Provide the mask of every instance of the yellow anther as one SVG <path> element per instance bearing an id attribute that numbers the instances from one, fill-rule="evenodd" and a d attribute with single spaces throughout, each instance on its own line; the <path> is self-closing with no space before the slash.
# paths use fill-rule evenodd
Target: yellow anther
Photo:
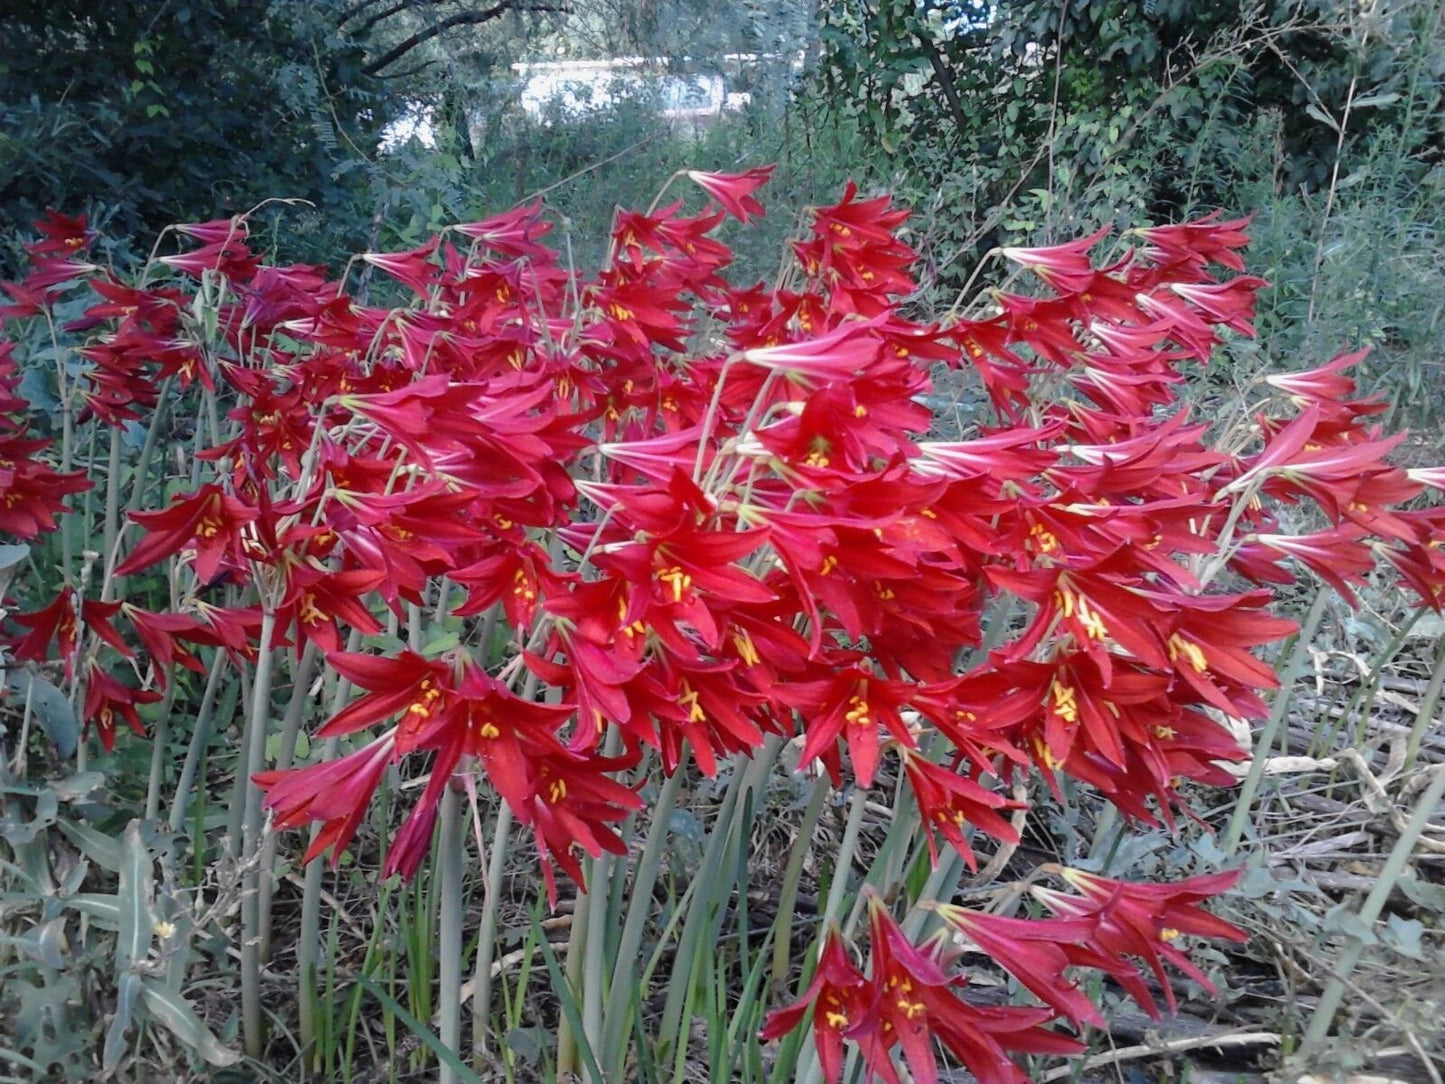
<path id="1" fill-rule="evenodd" d="M 760 661 L 760 656 L 754 643 L 747 629 L 736 629 L 733 634 L 733 642 L 740 658 L 747 666 L 757 665 Z"/>
<path id="2" fill-rule="evenodd" d="M 673 602 L 680 602 L 685 591 L 691 587 L 693 578 L 677 565 L 657 573 L 658 580 L 669 584 L 672 588 Z"/>
<path id="3" fill-rule="evenodd" d="M 548 791 L 548 799 L 551 804 L 556 804 L 566 797 L 567 793 L 567 787 L 565 781 L 561 779 L 556 779 L 550 785 Z"/>
<path id="4" fill-rule="evenodd" d="M 687 708 L 689 713 L 689 722 L 700 723 L 707 721 L 707 716 L 698 703 L 698 693 L 684 680 L 681 684 L 682 693 L 679 697 L 679 705 Z"/>
<path id="5" fill-rule="evenodd" d="M 1194 670 L 1201 673 L 1207 669 L 1207 662 L 1206 657 L 1202 649 L 1198 644 L 1183 637 L 1179 633 L 1175 633 L 1170 636 L 1167 646 L 1171 661 L 1178 662 L 1181 657 L 1185 659 Z"/>
<path id="6" fill-rule="evenodd" d="M 1051 688 L 1053 699 L 1053 711 L 1070 724 L 1078 721 L 1078 707 L 1076 690 L 1071 686 L 1055 681 Z"/>
<path id="7" fill-rule="evenodd" d="M 850 725 L 861 726 L 867 726 L 872 724 L 869 704 L 863 697 L 855 694 L 848 701 L 848 709 L 845 713 L 845 719 Z"/>
<path id="8" fill-rule="evenodd" d="M 820 575 L 828 575 L 836 567 L 838 562 L 836 556 L 830 554 L 824 556 L 823 560 L 820 567 Z"/>

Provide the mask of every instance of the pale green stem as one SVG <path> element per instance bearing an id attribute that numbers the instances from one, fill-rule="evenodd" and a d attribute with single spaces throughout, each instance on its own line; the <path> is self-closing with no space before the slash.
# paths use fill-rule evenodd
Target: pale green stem
<path id="1" fill-rule="evenodd" d="M 1361 928 L 1372 928 L 1408 864 L 1414 848 L 1445 793 L 1445 768 L 1436 767 L 1435 777 L 1417 804 L 1411 818 L 1394 846 L 1369 895 L 1360 909 L 1357 926 Z M 1366 944 L 1363 938 L 1352 936 L 1344 948 L 1318 1003 L 1303 1041 L 1304 1050 L 1316 1048 L 1324 1042 L 1347 989 L 1348 978 L 1363 954 Z"/>
<path id="2" fill-rule="evenodd" d="M 680 764 L 678 769 L 666 780 L 654 807 L 646 841 L 638 863 L 611 981 L 601 1045 L 596 1047 L 609 1080 L 621 1080 L 624 1069 L 633 995 L 637 987 L 641 942 L 652 908 L 654 887 L 663 854 L 666 850 L 670 823 L 684 770 Z"/>
<path id="3" fill-rule="evenodd" d="M 302 1047 L 316 1065 L 319 1054 L 316 1045 L 315 986 L 320 946 L 320 921 L 321 883 L 324 867 L 323 861 L 315 860 L 306 867 L 303 889 L 300 928 L 297 950 L 297 963 L 299 1015 L 299 1031 Z M 329 706 L 328 718 L 339 711 L 350 694 L 351 682 L 332 670 L 336 677 Z M 333 737 L 324 740 L 321 760 L 328 761 L 334 758 L 339 750 L 339 738 Z M 362 638 L 360 631 L 353 628 L 348 636 L 347 651 L 353 653 L 360 649 Z M 311 834 L 313 841 L 320 830 L 320 825 L 314 825 Z"/>
<path id="4" fill-rule="evenodd" d="M 114 559 L 119 528 L 119 504 L 121 444 L 121 429 L 111 428 L 104 513 L 103 542 L 103 553 L 107 562 Z M 105 580 L 102 587 L 102 601 L 109 601 L 112 589 L 108 563 L 105 570 Z"/>
<path id="5" fill-rule="evenodd" d="M 570 929 L 564 973 L 564 979 L 570 991 L 574 992 L 579 988 L 587 939 L 590 908 L 584 905 L 585 897 L 579 890 L 575 898 L 572 924 Z M 580 1051 L 567 1014 L 563 1013 L 558 1021 L 557 1036 L 556 1080 L 567 1080 L 576 1075 L 580 1056 Z"/>
<path id="6" fill-rule="evenodd" d="M 820 918 L 820 927 L 825 927 L 837 918 L 848 889 L 848 884 L 866 805 L 867 793 L 865 788 L 855 787 L 851 800 L 843 837 L 839 848 L 825 908 Z"/>
<path id="7" fill-rule="evenodd" d="M 1222 844 L 1223 853 L 1230 854 L 1237 848 L 1252 813 L 1253 802 L 1262 780 L 1266 763 L 1272 753 L 1273 741 L 1288 712 L 1294 686 L 1309 659 L 1309 649 L 1315 632 L 1324 614 L 1329 596 L 1323 589 L 1317 595 L 1297 636 L 1294 649 L 1282 674 L 1269 717 L 1257 736 L 1253 760 L 1249 770 L 1235 798 L 1235 805 Z"/>
<path id="8" fill-rule="evenodd" d="M 169 824 L 172 835 L 179 835 L 184 825 L 190 794 L 202 757 L 211 737 L 214 712 L 222 677 L 229 661 L 224 650 L 217 649 L 213 658 L 207 682 L 198 711 L 191 740 L 176 788 L 169 819 Z"/>
<path id="9" fill-rule="evenodd" d="M 1445 681 L 1445 641 L 1442 642 L 1436 658 L 1435 665 L 1418 708 L 1407 744 L 1405 766 L 1407 770 L 1413 768 L 1425 733 L 1433 722 L 1435 709 L 1439 701 Z"/>
<path id="10" fill-rule="evenodd" d="M 159 388 L 157 404 L 152 414 L 151 422 L 138 459 L 130 497 L 127 503 L 127 510 L 133 512 L 139 509 L 144 499 L 150 462 L 156 446 L 162 419 L 165 415 L 168 404 L 168 393 L 174 378 L 168 376 Z"/>
<path id="11" fill-rule="evenodd" d="M 826 929 L 837 917 L 844 899 L 866 805 L 867 790 L 856 786 L 851 800 L 849 813 L 836 861 L 828 898 L 819 922 L 819 929 Z M 817 1059 L 816 1046 L 806 1042 L 799 1056 L 797 1077 L 807 1084 L 817 1084 L 822 1078 L 822 1071 Z"/>
<path id="12" fill-rule="evenodd" d="M 712 928 L 735 883 L 734 876 L 723 876 L 724 859 L 732 844 L 739 840 L 745 843 L 750 827 L 737 812 L 748 807 L 745 796 L 755 793 L 765 783 L 783 743 L 774 734 L 745 766 L 735 763 L 732 779 L 712 829 L 697 878 L 701 887 L 690 908 L 680 936 L 658 1035 L 658 1049 L 671 1051 L 673 1057 L 680 1057 L 686 1038 L 684 1010 L 695 985 L 694 965 L 706 930 Z"/>
<path id="13" fill-rule="evenodd" d="M 152 750 L 145 807 L 145 819 L 152 822 L 158 814 L 165 765 L 169 762 L 168 749 L 170 719 L 176 695 L 174 666 L 167 666 L 166 689 L 152 737 Z"/>
<path id="14" fill-rule="evenodd" d="M 261 646 L 253 682 L 250 714 L 243 743 L 245 753 L 243 840 L 242 854 L 241 937 L 242 1030 L 247 1056 L 259 1060 L 264 1054 L 264 1026 L 260 986 L 261 957 L 259 908 L 261 871 L 257 862 L 263 825 L 261 793 L 251 780 L 253 776 L 264 769 L 266 736 L 276 649 L 270 647 L 277 618 L 268 607 L 263 609 L 259 640 Z"/>
<path id="15" fill-rule="evenodd" d="M 603 1004 L 608 995 L 604 977 L 606 943 L 610 928 L 607 919 L 608 890 L 614 868 L 612 856 L 604 853 L 591 861 L 587 887 L 588 928 L 589 934 L 583 951 L 582 1014 L 583 1033 L 589 1046 L 594 1052 L 599 1051 L 603 1022 Z M 605 1084 L 605 1080 L 593 1079 L 591 1072 L 585 1072 L 584 1077 L 591 1084 Z"/>
<path id="16" fill-rule="evenodd" d="M 813 779 L 813 791 L 806 806 L 791 848 L 779 895 L 778 911 L 774 926 L 774 937 L 772 955 L 771 985 L 775 993 L 781 992 L 786 984 L 791 964 L 792 922 L 804 863 L 812 844 L 812 836 L 831 791 L 829 784 L 821 777 Z"/>
<path id="17" fill-rule="evenodd" d="M 497 818 L 488 863 L 487 875 L 474 973 L 472 1003 L 473 1027 L 474 1068 L 479 1072 L 484 1068 L 488 1051 L 487 1038 L 490 1024 L 491 970 L 497 936 L 497 909 L 506 863 L 508 840 L 513 821 L 512 811 L 505 802 L 499 802 Z"/>
<path id="18" fill-rule="evenodd" d="M 439 886 L 439 942 L 440 962 L 438 1000 L 439 1016 L 439 1036 L 443 1045 L 460 1055 L 461 981 L 463 954 L 463 863 L 465 844 L 460 798 L 455 789 L 449 785 L 444 790 L 439 815 L 440 822 L 437 859 Z M 438 1084 L 457 1084 L 458 1076 L 452 1066 L 442 1061 L 437 1076 Z"/>
<path id="19" fill-rule="evenodd" d="M 311 679 L 318 653 L 316 642 L 308 640 L 294 676 L 292 690 L 280 737 L 280 743 L 274 767 L 283 770 L 292 767 L 295 749 L 306 707 Z M 260 859 L 261 878 L 260 921 L 260 953 L 263 960 L 270 959 L 272 927 L 272 901 L 275 888 L 274 870 L 278 840 L 276 833 L 270 833 L 263 841 Z"/>

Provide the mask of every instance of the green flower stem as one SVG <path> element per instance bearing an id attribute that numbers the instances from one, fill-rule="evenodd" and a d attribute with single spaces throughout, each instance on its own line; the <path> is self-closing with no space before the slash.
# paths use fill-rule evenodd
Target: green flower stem
<path id="1" fill-rule="evenodd" d="M 169 817 L 169 824 L 172 835 L 178 835 L 185 824 L 188 803 L 200 762 L 212 734 L 214 713 L 222 679 L 230 659 L 224 650 L 217 649 L 213 657 L 207 682 L 197 714 L 191 739 L 177 785 Z"/>
<path id="2" fill-rule="evenodd" d="M 270 648 L 276 624 L 276 614 L 268 606 L 263 610 L 258 642 L 261 646 L 253 681 L 250 713 L 242 746 L 245 751 L 243 784 L 244 802 L 242 859 L 241 938 L 242 1031 L 245 1050 L 249 1058 L 260 1059 L 264 1052 L 264 1023 L 261 1003 L 260 980 L 261 958 L 259 907 L 261 871 L 258 862 L 263 824 L 261 793 L 251 781 L 253 776 L 264 769 L 267 728 L 274 666 L 278 649 Z"/>
<path id="3" fill-rule="evenodd" d="M 169 394 L 174 377 L 168 375 L 159 387 L 157 401 L 136 466 L 130 497 L 127 502 L 127 511 L 133 512 L 139 509 L 144 499 L 148 478 L 149 466 L 158 442 L 160 428 L 165 417 L 170 399 Z"/>
<path id="4" fill-rule="evenodd" d="M 867 801 L 867 790 L 856 786 L 850 801 L 849 813 L 836 861 L 827 901 L 818 925 L 820 931 L 825 930 L 835 921 L 844 901 Z M 816 1048 L 808 1042 L 800 1053 L 796 1078 L 807 1084 L 818 1084 L 822 1079 L 822 1069 L 817 1059 Z"/>
<path id="5" fill-rule="evenodd" d="M 775 994 L 785 989 L 791 964 L 792 922 L 804 863 L 812 844 L 812 836 L 831 792 L 830 784 L 823 777 L 815 777 L 812 783 L 813 788 L 791 847 L 780 890 L 777 916 L 774 923 L 771 974 L 771 987 Z"/>
<path id="6" fill-rule="evenodd" d="M 102 601 L 109 601 L 112 588 L 109 563 L 115 559 L 119 525 L 119 506 L 121 443 L 122 430 L 113 427 L 110 432 L 110 440 L 105 498 L 103 536 L 103 554 L 106 561 L 105 574 L 102 589 Z"/>
<path id="7" fill-rule="evenodd" d="M 726 901 L 733 891 L 736 878 L 722 875 L 723 869 L 734 870 L 736 865 L 725 862 L 727 854 L 735 846 L 745 845 L 752 826 L 737 811 L 749 807 L 748 797 L 757 794 L 765 783 L 783 743 L 776 735 L 771 735 L 753 759 L 740 763 L 734 757 L 732 778 L 711 832 L 697 877 L 700 886 L 687 915 L 679 940 L 658 1035 L 658 1048 L 680 1058 L 686 1035 L 685 1006 L 691 999 L 696 982 L 695 965 L 704 946 L 708 944 L 707 931 L 715 939 L 718 923 Z"/>
<path id="8" fill-rule="evenodd" d="M 147 821 L 153 821 L 158 815 L 165 766 L 169 761 L 168 751 L 170 719 L 177 691 L 173 664 L 166 667 L 166 691 L 160 706 L 152 738 L 152 749 L 144 816 Z"/>
<path id="9" fill-rule="evenodd" d="M 1389 896 L 1406 868 L 1414 848 L 1445 792 L 1445 768 L 1436 767 L 1434 771 L 1435 777 L 1416 805 L 1411 818 L 1393 848 L 1371 892 L 1361 907 L 1358 917 L 1360 926 L 1371 927 L 1376 922 Z M 1362 937 L 1352 936 L 1341 952 L 1339 961 L 1317 1005 L 1303 1040 L 1303 1050 L 1309 1051 L 1323 1044 L 1347 989 L 1349 976 L 1362 956 L 1366 945 Z"/>
<path id="10" fill-rule="evenodd" d="M 598 1048 L 609 1080 L 622 1080 L 626 1057 L 626 1039 L 630 1026 L 631 1010 L 639 980 L 638 969 L 642 937 L 652 909 L 654 888 L 663 853 L 667 850 L 669 827 L 684 772 L 680 764 L 678 769 L 666 779 L 653 809 L 647 837 L 637 866 L 610 984 L 601 1044 Z"/>
<path id="11" fill-rule="evenodd" d="M 506 863 L 508 841 L 513 821 L 512 811 L 505 802 L 499 801 L 489 858 L 474 971 L 472 1000 L 474 1067 L 480 1073 L 485 1067 L 488 1047 L 487 1040 L 490 1026 L 491 968 L 496 946 L 498 905 Z"/>
<path id="12" fill-rule="evenodd" d="M 1414 767 L 1425 732 L 1433 721 L 1435 709 L 1439 701 L 1445 681 L 1445 641 L 1442 642 L 1436 657 L 1434 668 L 1423 695 L 1408 739 L 1405 760 L 1406 771 Z"/>
<path id="13" fill-rule="evenodd" d="M 320 949 L 320 919 L 321 885 L 324 863 L 316 859 L 306 867 L 302 899 L 300 929 L 297 948 L 297 968 L 299 1012 L 299 1033 L 304 1054 L 315 1068 L 320 1065 L 322 1052 L 317 1043 L 317 967 Z M 335 680 L 329 705 L 328 717 L 339 711 L 349 696 L 352 687 L 350 681 L 334 671 L 329 671 Z M 340 739 L 333 737 L 324 741 L 321 760 L 333 759 L 339 751 Z M 362 637 L 358 630 L 352 629 L 348 637 L 347 650 L 352 653 L 359 649 Z M 320 830 L 321 825 L 314 825 L 310 834 L 313 841 Z"/>
<path id="14" fill-rule="evenodd" d="M 611 928 L 607 920 L 609 889 L 615 866 L 611 855 L 605 853 L 590 861 L 587 883 L 588 935 L 583 953 L 583 969 L 581 993 L 583 1034 L 590 1049 L 599 1051 L 603 1024 L 603 1004 L 608 995 L 605 976 L 606 944 Z M 594 1079 L 589 1071 L 583 1077 L 590 1084 L 605 1084 L 605 1079 Z M 625 877 L 625 866 L 620 870 Z"/>
<path id="15" fill-rule="evenodd" d="M 461 983 L 463 952 L 463 915 L 464 901 L 462 887 L 465 838 L 460 800 L 457 791 L 449 785 L 444 791 L 439 814 L 440 826 L 436 860 L 439 883 L 439 945 L 440 963 L 438 999 L 440 1040 L 447 1049 L 460 1053 Z M 453 1065 L 443 1062 L 438 1069 L 438 1084 L 456 1084 L 459 1078 Z"/>
<path id="16" fill-rule="evenodd" d="M 569 935 L 563 980 L 568 989 L 555 991 L 559 998 L 568 998 L 579 988 L 588 933 L 590 910 L 585 904 L 585 895 L 579 891 L 574 898 L 573 917 Z M 556 1079 L 560 1081 L 576 1075 L 580 1059 L 580 1052 L 569 1014 L 564 1013 L 557 1025 Z"/>
<path id="17" fill-rule="evenodd" d="M 1280 686 L 1276 693 L 1270 715 L 1257 737 L 1251 766 L 1235 798 L 1235 805 L 1222 844 L 1223 851 L 1229 855 L 1237 848 L 1252 812 L 1252 805 L 1263 777 L 1265 766 L 1271 754 L 1275 736 L 1287 715 L 1295 683 L 1301 675 L 1309 657 L 1309 648 L 1324 613 L 1330 594 L 1322 589 L 1317 595 L 1296 638 L 1294 648 L 1280 678 Z"/>
<path id="18" fill-rule="evenodd" d="M 291 694 L 280 737 L 280 744 L 274 766 L 278 769 L 289 769 L 292 765 L 296 744 L 308 699 L 309 687 L 318 656 L 318 649 L 314 641 L 308 641 L 294 675 Z M 276 833 L 271 833 L 263 840 L 260 861 L 261 878 L 260 887 L 260 953 L 263 961 L 270 958 L 272 926 L 272 900 L 275 888 L 274 870 L 278 840 Z"/>
<path id="19" fill-rule="evenodd" d="M 821 929 L 837 918 L 847 891 L 849 878 L 867 801 L 867 790 L 861 787 L 855 787 L 850 803 L 848 818 L 845 825 L 844 835 L 839 848 L 827 899 L 819 924 Z"/>

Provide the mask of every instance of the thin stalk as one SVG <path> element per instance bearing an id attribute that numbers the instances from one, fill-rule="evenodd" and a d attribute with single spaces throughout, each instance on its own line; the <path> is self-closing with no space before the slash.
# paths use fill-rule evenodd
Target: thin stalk
<path id="1" fill-rule="evenodd" d="M 607 917 L 610 883 L 615 869 L 611 854 L 604 853 L 591 861 L 587 883 L 588 937 L 583 951 L 582 1012 L 583 1033 L 590 1049 L 598 1051 L 603 1028 L 603 1007 L 609 991 L 604 977 L 607 937 L 611 930 Z M 590 1072 L 584 1072 L 584 1079 L 591 1084 L 605 1084 L 606 1076 L 594 1080 Z"/>
<path id="2" fill-rule="evenodd" d="M 490 1024 L 491 970 L 497 935 L 497 909 L 506 862 L 508 840 L 513 820 L 512 811 L 505 802 L 499 802 L 497 818 L 489 857 L 474 972 L 472 1000 L 474 1067 L 480 1073 L 486 1065 L 487 1039 Z"/>
<path id="3" fill-rule="evenodd" d="M 166 689 L 152 737 L 152 750 L 144 815 L 147 821 L 154 821 L 158 814 L 165 765 L 170 762 L 168 751 L 170 720 L 177 690 L 173 665 L 167 666 Z"/>
<path id="4" fill-rule="evenodd" d="M 579 891 L 574 899 L 573 918 L 569 936 L 563 980 L 568 990 L 555 991 L 559 998 L 571 996 L 579 987 L 587 938 L 590 909 L 584 905 L 586 896 Z M 556 1079 L 560 1081 L 576 1075 L 580 1056 L 577 1037 L 569 1014 L 564 1013 L 557 1025 Z"/>
<path id="5" fill-rule="evenodd" d="M 213 657 L 209 675 L 196 718 L 191 740 L 177 784 L 169 818 L 170 831 L 174 835 L 178 835 L 184 825 L 190 794 L 202 756 L 211 736 L 213 717 L 222 677 L 230 660 L 223 650 L 217 649 Z"/>
<path id="6" fill-rule="evenodd" d="M 830 785 L 821 778 L 814 778 L 813 789 L 794 838 L 779 893 L 778 910 L 773 929 L 771 985 L 775 993 L 781 992 L 785 987 L 791 965 L 792 923 L 804 863 L 812 843 L 812 836 L 831 791 Z"/>
<path id="7" fill-rule="evenodd" d="M 241 906 L 241 937 L 242 1030 L 246 1054 L 259 1060 L 264 1054 L 264 1023 L 261 1002 L 260 979 L 261 962 L 259 892 L 260 870 L 257 862 L 263 825 L 260 790 L 251 783 L 252 776 L 263 770 L 272 680 L 277 649 L 271 648 L 276 622 L 275 613 L 268 607 L 263 609 L 259 641 L 261 647 L 253 682 L 250 714 L 243 743 L 246 754 L 244 764 L 243 864 Z"/>
<path id="8" fill-rule="evenodd" d="M 726 855 L 735 839 L 744 838 L 749 829 L 736 814 L 740 807 L 745 808 L 744 795 L 754 793 L 765 780 L 781 747 L 781 740 L 771 735 L 766 744 L 744 765 L 735 763 L 734 772 L 709 838 L 697 879 L 701 887 L 688 912 L 680 937 L 658 1034 L 658 1046 L 676 1055 L 685 1039 L 685 1006 L 691 1000 L 695 985 L 695 958 L 706 944 L 703 931 L 711 927 L 723 901 L 733 892 L 733 879 L 722 875 Z"/>
<path id="9" fill-rule="evenodd" d="M 443 794 L 439 814 L 440 825 L 437 859 L 439 886 L 439 920 L 440 983 L 438 994 L 439 1016 L 439 1036 L 443 1046 L 460 1054 L 461 982 L 463 954 L 463 863 L 465 844 L 460 798 L 453 786 L 447 786 Z M 458 1076 L 453 1065 L 443 1062 L 438 1066 L 438 1084 L 457 1084 Z"/>
<path id="10" fill-rule="evenodd" d="M 1294 648 L 1280 679 L 1280 686 L 1276 693 L 1270 715 L 1257 737 L 1254 756 L 1248 773 L 1235 797 L 1235 804 L 1222 846 L 1224 852 L 1229 855 L 1237 848 L 1251 814 L 1253 802 L 1263 777 L 1265 766 L 1271 754 L 1275 736 L 1287 715 L 1295 683 L 1301 675 L 1309 657 L 1309 648 L 1318 625 L 1324 614 L 1329 596 L 1326 590 L 1318 593 L 1296 638 Z"/>
<path id="11" fill-rule="evenodd" d="M 626 867 L 616 865 L 611 854 L 603 853 L 588 863 L 587 896 L 589 936 L 584 948 L 581 998 L 583 1031 L 588 1047 L 595 1052 L 601 1049 L 604 1004 L 608 998 L 606 959 L 607 942 L 613 927 L 608 914 L 614 877 L 626 878 Z M 609 731 L 604 748 L 604 755 L 615 755 L 620 744 L 620 735 L 614 727 Z M 595 1080 L 591 1084 L 605 1084 L 605 1080 Z"/>
<path id="12" fill-rule="evenodd" d="M 1406 771 L 1414 767 L 1425 732 L 1433 722 L 1434 712 L 1441 696 L 1442 688 L 1445 684 L 1445 641 L 1442 641 L 1431 676 L 1428 682 L 1419 706 L 1406 747 L 1405 765 Z"/>
<path id="13" fill-rule="evenodd" d="M 867 790 L 856 786 L 850 802 L 849 813 L 837 858 L 826 904 L 820 919 L 820 929 L 836 919 L 847 891 L 849 876 L 860 833 L 867 800 Z"/>
<path id="14" fill-rule="evenodd" d="M 113 427 L 110 432 L 110 440 L 104 514 L 103 540 L 104 544 L 103 553 L 108 562 L 114 559 L 119 528 L 119 506 L 121 443 L 121 430 Z M 108 564 L 102 592 L 102 601 L 108 601 L 111 588 Z"/>
<path id="15" fill-rule="evenodd" d="M 283 722 L 279 747 L 274 768 L 285 770 L 292 766 L 296 744 L 305 710 L 311 678 L 318 655 L 318 649 L 314 641 L 308 641 L 294 675 L 291 695 Z M 272 929 L 272 900 L 275 888 L 274 870 L 278 841 L 278 836 L 272 832 L 263 841 L 260 859 L 261 878 L 260 887 L 260 951 L 262 960 L 269 960 Z"/>
<path id="16" fill-rule="evenodd" d="M 157 444 L 160 429 L 169 401 L 169 393 L 174 377 L 168 376 L 161 385 L 158 392 L 158 398 L 137 463 L 131 493 L 127 503 L 127 510 L 133 512 L 139 509 L 144 499 L 150 462 Z"/>
<path id="17" fill-rule="evenodd" d="M 866 789 L 855 788 L 843 837 L 840 845 L 827 901 L 817 928 L 824 931 L 836 919 L 847 890 L 847 884 L 866 806 Z M 814 1044 L 807 1044 L 800 1053 L 795 1078 L 807 1084 L 817 1084 L 823 1079 Z"/>
<path id="18" fill-rule="evenodd" d="M 299 1032 L 303 1050 L 310 1051 L 313 1064 L 317 1063 L 317 1028 L 315 984 L 320 946 L 320 920 L 321 882 L 324 866 L 321 861 L 313 861 L 306 868 L 303 888 L 300 929 L 297 948 L 297 975 L 299 1000 Z M 350 693 L 351 685 L 349 680 L 332 670 L 335 678 L 328 714 L 333 715 L 341 709 Z M 329 760 L 335 757 L 339 749 L 340 738 L 332 737 L 325 740 L 321 759 Z M 347 650 L 354 653 L 360 648 L 362 637 L 360 631 L 353 628 L 348 637 Z M 322 826 L 314 824 L 311 835 L 313 841 Z"/>
<path id="19" fill-rule="evenodd" d="M 626 1045 L 625 1039 L 630 1023 L 631 1008 L 637 988 L 641 941 L 652 909 L 653 891 L 663 854 L 666 850 L 669 826 L 684 771 L 680 763 L 678 769 L 665 781 L 656 803 L 631 890 L 627 914 L 620 939 L 605 1012 L 605 1024 L 599 1049 L 608 1080 L 622 1080 L 625 1065 Z"/>
<path id="20" fill-rule="evenodd" d="M 1372 927 L 1377 920 L 1388 898 L 1404 871 L 1416 844 L 1445 793 L 1445 769 L 1435 768 L 1435 777 L 1417 804 L 1411 818 L 1393 848 L 1371 892 L 1360 909 L 1358 925 L 1362 928 Z M 1319 1047 L 1327 1038 L 1329 1029 L 1346 992 L 1349 976 L 1359 961 L 1366 947 L 1364 939 L 1353 935 L 1341 952 L 1339 961 L 1316 1007 L 1302 1044 L 1305 1050 Z"/>

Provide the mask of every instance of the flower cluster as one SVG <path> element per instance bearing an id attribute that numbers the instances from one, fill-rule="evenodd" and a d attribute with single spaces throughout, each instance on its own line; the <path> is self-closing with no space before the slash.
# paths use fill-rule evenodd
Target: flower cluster
<path id="1" fill-rule="evenodd" d="M 79 666 L 87 713 L 104 740 L 203 645 L 245 657 L 308 646 L 361 692 L 319 731 L 355 742 L 337 760 L 256 776 L 278 825 L 323 824 L 307 858 L 349 845 L 387 765 L 415 757 L 431 772 L 387 854 L 385 869 L 409 876 L 425 856 L 443 790 L 457 773 L 478 776 L 534 833 L 554 900 L 556 866 L 580 881 L 580 856 L 625 851 L 614 827 L 642 805 L 630 776 L 645 762 L 715 774 L 721 760 L 792 741 L 799 765 L 867 789 L 884 775 L 907 782 L 930 836 L 973 864 L 977 834 L 1016 840 L 1002 786 L 1024 773 L 1073 776 L 1140 822 L 1170 821 L 1187 803 L 1187 783 L 1228 783 L 1224 762 L 1242 757 L 1228 721 L 1259 718 L 1276 677 L 1252 652 L 1296 628 L 1268 611 L 1275 589 L 1303 565 L 1346 593 L 1383 561 L 1429 606 L 1445 606 L 1445 510 L 1411 504 L 1445 475 L 1391 467 L 1377 402 L 1355 398 L 1346 356 L 1312 371 L 1273 378 L 1250 413 L 1225 426 L 1191 418 L 1178 393 L 1187 364 L 1207 359 L 1226 334 L 1249 334 L 1259 280 L 1242 274 L 1243 223 L 1212 220 L 1145 230 L 1101 266 L 1091 256 L 1103 238 L 1001 254 L 1034 274 L 1034 292 L 989 294 L 986 309 L 933 325 L 907 318 L 901 303 L 914 289 L 903 212 L 850 186 L 838 204 L 815 209 L 778 287 L 733 285 L 721 224 L 762 214 L 759 171 L 689 175 L 715 203 L 618 214 L 606 265 L 590 278 L 567 269 L 548 245 L 545 209 L 534 205 L 452 229 L 411 251 L 363 255 L 381 304 L 363 302 L 315 266 L 271 266 L 250 249 L 244 217 L 180 227 L 194 247 L 165 259 L 166 281 L 135 284 L 61 254 L 85 245 L 83 225 L 54 220 L 7 317 L 35 316 L 78 281 L 97 296 L 68 330 L 88 336 L 80 368 L 85 418 L 116 428 L 148 415 L 169 385 L 213 405 L 198 483 L 157 509 L 132 513 L 113 593 L 89 600 L 73 582 L 23 623 L 17 654 Z M 941 943 L 911 946 L 880 904 L 872 907 L 871 974 L 859 973 L 839 936 L 828 939 L 809 998 L 826 1076 L 836 1081 L 845 1038 L 885 1080 L 899 1046 L 916 1079 L 931 1079 L 932 1035 L 984 1079 L 1017 1079 L 1009 1053 L 1072 1050 L 1044 1021 L 1092 1018 L 1063 968 L 1096 967 L 1154 1007 L 1130 957 L 1189 968 L 1167 933 L 1234 934 L 1193 907 L 1225 879 L 1150 889 L 1072 875 L 1078 896 L 1037 890 L 1056 918 L 1029 924 L 947 910 L 948 922 L 1018 975 L 1049 1007 L 1014 1011 L 968 1006 Z M 17 422 L 0 465 L 1 527 L 24 538 L 54 527 L 60 497 L 85 483 L 43 465 Z M 977 376 L 982 420 L 952 440 L 935 432 L 933 377 L 945 367 Z M 419 630 L 424 610 L 458 633 L 449 646 L 377 652 L 383 630 Z M 113 601 L 165 562 L 174 596 L 164 614 Z M 1277 507 L 1313 507 L 1321 528 L 1300 535 L 1275 516 Z M 0 353 L 1 410 L 16 412 L 14 366 Z M 119 682 L 104 659 L 130 661 L 139 687 Z M 778 1035 L 802 1018 L 802 1002 L 768 1025 Z"/>

